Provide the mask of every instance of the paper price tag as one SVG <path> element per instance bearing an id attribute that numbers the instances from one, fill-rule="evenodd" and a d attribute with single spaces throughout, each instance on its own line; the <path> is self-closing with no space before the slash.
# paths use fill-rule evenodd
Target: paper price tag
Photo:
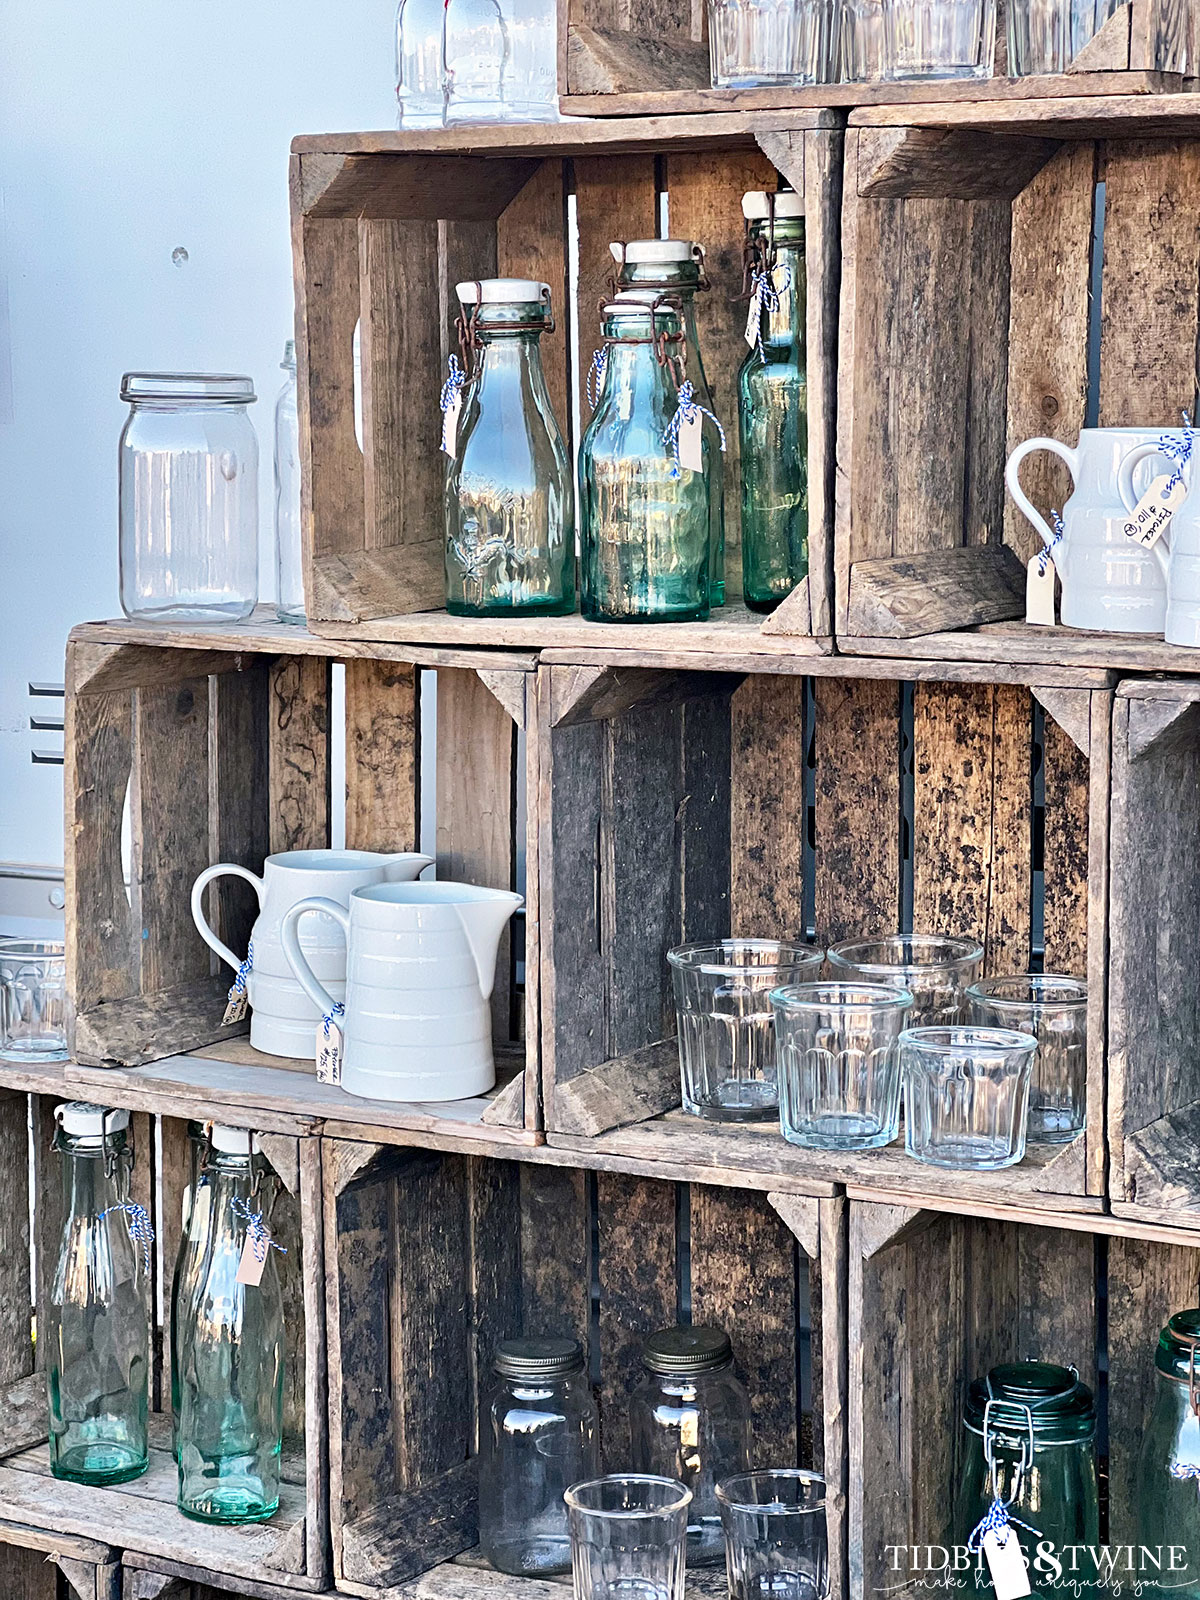
<path id="1" fill-rule="evenodd" d="M 694 472 L 700 472 L 703 468 L 703 418 L 699 412 L 694 412 L 690 418 L 681 423 L 678 436 L 679 442 L 679 459 L 681 467 Z"/>
<path id="2" fill-rule="evenodd" d="M 751 294 L 744 334 L 745 343 L 752 348 L 757 348 L 761 324 L 761 303 L 758 294 Z"/>
<path id="3" fill-rule="evenodd" d="M 226 1026 L 239 1022 L 245 1017 L 249 1004 L 247 991 L 243 990 L 240 994 L 234 995 L 229 1001 L 224 1012 L 221 1025 Z"/>
<path id="4" fill-rule="evenodd" d="M 1123 526 L 1125 535 L 1146 548 L 1151 548 L 1166 531 L 1173 513 L 1182 503 L 1188 490 L 1181 476 L 1163 475 L 1153 481 Z"/>
<path id="5" fill-rule="evenodd" d="M 257 1254 L 254 1247 L 252 1231 L 248 1231 L 241 1256 L 236 1277 L 236 1282 L 250 1286 L 256 1286 L 260 1284 L 266 1264 L 266 1258 L 269 1248 L 264 1249 L 261 1260 Z"/>
<path id="6" fill-rule="evenodd" d="M 462 405 L 461 393 L 455 393 L 450 405 L 443 415 L 441 450 L 452 458 L 456 452 L 457 431 Z"/>
<path id="7" fill-rule="evenodd" d="M 341 1028 L 334 1022 L 329 1022 L 327 1031 L 324 1019 L 317 1023 L 316 1050 L 316 1077 L 319 1082 L 340 1084 L 342 1075 L 343 1037 Z"/>
<path id="8" fill-rule="evenodd" d="M 1055 626 L 1055 567 L 1052 560 L 1047 559 L 1042 570 L 1042 556 L 1034 556 L 1028 563 L 1026 597 L 1026 620 L 1028 624 Z"/>
<path id="9" fill-rule="evenodd" d="M 1032 1593 L 1025 1558 L 1015 1531 L 1009 1528 L 991 1529 L 983 1536 L 982 1547 L 989 1569 L 997 1600 L 1021 1600 Z"/>

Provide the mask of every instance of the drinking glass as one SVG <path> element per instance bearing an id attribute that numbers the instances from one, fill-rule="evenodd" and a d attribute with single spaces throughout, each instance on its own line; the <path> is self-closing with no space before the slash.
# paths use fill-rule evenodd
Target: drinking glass
<path id="1" fill-rule="evenodd" d="M 762 939 L 729 939 L 722 942 L 681 946 L 667 953 L 674 980 L 680 1050 L 682 1103 L 687 1112 L 711 1120 L 734 1121 L 763 1120 L 775 1115 L 778 1104 L 774 1027 L 769 995 L 772 990 L 817 977 L 823 962 L 823 952 L 813 946 Z"/>
<path id="2" fill-rule="evenodd" d="M 828 82 L 830 62 L 836 62 L 833 34 L 834 7 L 825 0 L 708 0 L 711 79 L 713 87 L 798 86 Z"/>
<path id="3" fill-rule="evenodd" d="M 1063 73 L 1108 18 L 1113 8 L 1109 0 L 1011 0 L 1006 10 L 1007 72 L 1013 76 Z"/>
<path id="4" fill-rule="evenodd" d="M 992 1170 L 1017 1164 L 1025 1154 L 1030 1078 L 1038 1041 L 1033 1036 L 1010 1029 L 954 1026 L 907 1029 L 899 1036 L 904 1083 L 906 1153 L 927 1164 L 954 1169 Z"/>
<path id="5" fill-rule="evenodd" d="M 830 948 L 828 959 L 836 977 L 885 984 L 910 991 L 915 1005 L 907 1023 L 910 1027 L 958 1022 L 964 1019 L 964 988 L 978 976 L 984 953 L 981 945 L 973 939 L 914 933 L 892 935 L 885 938 L 844 942 Z"/>
<path id="6" fill-rule="evenodd" d="M 565 1492 L 571 1541 L 575 1600 L 683 1600 L 687 1518 L 692 1492 L 677 1480 L 654 1475 L 628 1474 L 606 1476 L 574 1485 Z"/>
<path id="7" fill-rule="evenodd" d="M 841 0 L 840 19 L 840 73 L 843 81 L 854 82 L 879 81 L 883 71 L 883 0 Z"/>
<path id="8" fill-rule="evenodd" d="M 725 1536 L 728 1584 L 731 1600 L 822 1600 L 828 1593 L 828 1554 L 824 1479 L 817 1474 L 796 1468 L 748 1472 L 730 1478 L 716 1488 Z"/>
<path id="9" fill-rule="evenodd" d="M 914 1000 L 909 991 L 884 985 L 834 981 L 777 989 L 769 995 L 775 1018 L 781 1129 L 786 1141 L 806 1149 L 853 1150 L 876 1148 L 891 1143 L 899 1133 L 901 1079 L 898 1042 Z"/>
<path id="10" fill-rule="evenodd" d="M 0 1058 L 18 1061 L 58 1061 L 68 1059 L 65 1012 L 66 984 L 63 942 L 4 938 L 0 940 Z"/>
<path id="11" fill-rule="evenodd" d="M 967 988 L 971 1022 L 984 1026 L 1014 1029 L 1037 1038 L 1038 1049 L 1034 1060 L 1029 1100 L 1028 1139 L 1031 1143 L 1062 1144 L 1072 1142 L 1086 1129 L 1087 1020 L 1087 983 L 1083 978 L 1056 974 L 1027 974 L 986 979 Z"/>
<path id="12" fill-rule="evenodd" d="M 883 0 L 884 80 L 895 81 L 910 79 L 983 79 L 992 75 L 996 27 L 996 0 Z"/>

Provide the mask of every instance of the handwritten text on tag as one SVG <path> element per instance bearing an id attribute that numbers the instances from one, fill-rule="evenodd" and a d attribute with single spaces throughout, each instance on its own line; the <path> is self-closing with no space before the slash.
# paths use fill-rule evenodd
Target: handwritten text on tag
<path id="1" fill-rule="evenodd" d="M 256 1251 L 254 1241 L 254 1232 L 251 1228 L 247 1233 L 236 1276 L 236 1282 L 250 1286 L 257 1286 L 261 1281 L 265 1267 L 267 1248 L 263 1246 L 261 1258 Z"/>
<path id="2" fill-rule="evenodd" d="M 1030 625 L 1055 626 L 1054 600 L 1055 596 L 1055 567 L 1053 561 L 1038 554 L 1029 561 L 1027 573 L 1026 602 L 1026 620 Z"/>
<path id="3" fill-rule="evenodd" d="M 695 473 L 703 470 L 702 442 L 703 438 L 703 419 L 699 412 L 693 412 L 691 416 L 681 422 L 678 434 L 680 466 Z"/>
<path id="4" fill-rule="evenodd" d="M 323 1019 L 317 1023 L 316 1056 L 316 1077 L 319 1082 L 340 1084 L 342 1075 L 343 1038 L 341 1029 L 333 1020 L 328 1023 Z"/>
<path id="5" fill-rule="evenodd" d="M 1009 1527 L 988 1530 L 982 1538 L 982 1547 L 990 1572 L 997 1600 L 1018 1600 L 1032 1593 L 1025 1559 L 1015 1530 Z"/>
<path id="6" fill-rule="evenodd" d="M 756 347 L 759 340 L 762 315 L 762 304 L 760 296 L 752 292 L 744 334 L 745 343 L 752 348 Z"/>
<path id="7" fill-rule="evenodd" d="M 1158 476 L 1151 484 L 1123 525 L 1125 535 L 1146 548 L 1151 548 L 1166 531 L 1172 515 L 1180 506 L 1187 493 L 1186 485 L 1179 474 Z"/>
<path id="8" fill-rule="evenodd" d="M 224 1012 L 221 1025 L 226 1026 L 239 1022 L 245 1017 L 248 1007 L 248 994 L 244 987 L 241 992 L 232 996 L 229 1001 Z"/>

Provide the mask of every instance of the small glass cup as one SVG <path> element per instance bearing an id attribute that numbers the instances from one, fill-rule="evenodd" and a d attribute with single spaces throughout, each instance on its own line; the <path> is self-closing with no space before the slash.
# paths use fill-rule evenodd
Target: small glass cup
<path id="1" fill-rule="evenodd" d="M 860 939 L 836 944 L 827 953 L 835 977 L 904 988 L 913 996 L 914 1006 L 907 1025 L 911 1027 L 956 1023 L 965 1019 L 964 988 L 978 977 L 984 954 L 982 945 L 973 939 L 916 933 L 896 934 L 876 939 Z"/>
<path id="2" fill-rule="evenodd" d="M 882 0 L 840 0 L 840 76 L 844 82 L 877 82 L 883 73 L 883 15 Z"/>
<path id="3" fill-rule="evenodd" d="M 1087 983 L 1083 978 L 1049 973 L 994 977 L 971 985 L 966 991 L 972 1023 L 986 1027 L 1015 1029 L 1036 1038 L 1038 1044 L 1030 1087 L 1028 1138 L 1029 1143 L 1066 1144 L 1078 1138 L 1086 1128 L 1087 1034 Z"/>
<path id="4" fill-rule="evenodd" d="M 927 1164 L 952 1169 L 994 1170 L 1017 1164 L 1025 1154 L 1030 1080 L 1038 1041 L 1031 1035 L 1009 1029 L 966 1026 L 908 1028 L 899 1036 L 904 1083 L 906 1153 Z"/>
<path id="5" fill-rule="evenodd" d="M 65 1011 L 66 987 L 64 946 L 63 942 L 4 938 L 0 940 L 0 1058 L 24 1063 L 68 1060 Z"/>
<path id="6" fill-rule="evenodd" d="M 572 1551 L 574 1600 L 683 1600 L 687 1521 L 692 1492 L 675 1479 L 653 1475 L 610 1475 L 574 1485 L 565 1492 Z"/>
<path id="7" fill-rule="evenodd" d="M 884 81 L 989 78 L 993 71 L 996 28 L 996 0 L 883 0 Z"/>
<path id="8" fill-rule="evenodd" d="M 726 1547 L 728 1586 L 731 1600 L 822 1600 L 828 1593 L 828 1551 L 824 1480 L 820 1475 L 799 1469 L 754 1471 L 731 1477 L 717 1487 Z"/>
<path id="9" fill-rule="evenodd" d="M 786 1141 L 803 1148 L 830 1150 L 863 1150 L 890 1144 L 899 1134 L 901 1082 L 898 1041 L 914 1002 L 910 992 L 885 985 L 834 981 L 805 984 L 773 991 L 770 997 L 775 1016 L 781 1131 Z"/>
<path id="10" fill-rule="evenodd" d="M 759 86 L 807 86 L 829 81 L 831 61 L 836 71 L 836 9 L 825 0 L 708 0 L 711 83 L 716 88 L 743 88 Z"/>
<path id="11" fill-rule="evenodd" d="M 773 1020 L 769 992 L 817 976 L 824 961 L 824 951 L 809 945 L 759 939 L 729 939 L 720 942 L 682 946 L 667 952 L 674 979 L 680 1052 L 682 1104 L 687 1112 L 710 1120 L 733 1121 L 765 1120 L 777 1115 L 778 1097 Z"/>

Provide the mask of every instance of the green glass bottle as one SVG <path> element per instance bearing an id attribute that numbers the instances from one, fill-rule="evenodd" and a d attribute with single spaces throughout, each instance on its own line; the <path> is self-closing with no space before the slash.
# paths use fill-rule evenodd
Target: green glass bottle
<path id="1" fill-rule="evenodd" d="M 183 1323 L 189 1312 L 196 1274 L 203 1256 L 203 1246 L 208 1227 L 208 1206 L 212 1190 L 211 1182 L 201 1183 L 201 1175 L 208 1139 L 204 1123 L 189 1120 L 187 1128 L 189 1178 L 182 1200 L 180 1242 L 173 1273 L 171 1290 L 170 1365 L 173 1455 L 178 1462 L 178 1437 L 180 1406 L 179 1355 Z"/>
<path id="2" fill-rule="evenodd" d="M 694 242 L 674 240 L 643 240 L 610 244 L 610 250 L 619 267 L 618 288 L 666 296 L 680 307 L 686 348 L 686 371 L 701 405 L 709 412 L 717 414 L 703 362 L 695 311 L 696 291 L 708 288 L 702 247 Z M 709 491 L 710 495 L 709 594 L 712 608 L 725 603 L 725 535 L 724 468 L 719 431 L 711 416 L 704 416 L 703 426 L 710 443 Z"/>
<path id="3" fill-rule="evenodd" d="M 1184 1600 L 1200 1600 L 1200 1372 L 1196 1353 L 1200 1338 L 1200 1308 L 1173 1314 L 1162 1331 L 1155 1356 L 1156 1394 L 1139 1455 L 1136 1492 L 1137 1544 L 1156 1553 L 1162 1569 L 1146 1568 L 1139 1574 L 1141 1582 L 1153 1593 L 1170 1594 Z"/>
<path id="4" fill-rule="evenodd" d="M 252 1219 L 266 1228 L 278 1183 L 258 1152 L 256 1138 L 244 1130 L 214 1125 L 199 1182 L 208 1202 L 193 1204 L 193 1223 L 207 1209 L 202 1252 L 188 1301 L 180 1310 L 179 1387 L 179 1510 L 197 1521 L 235 1525 L 266 1520 L 278 1509 L 284 1378 L 284 1337 L 282 1295 L 276 1265 L 277 1250 Z"/>
<path id="5" fill-rule="evenodd" d="M 707 470 L 712 457 L 709 438 L 701 434 L 701 471 L 676 463 L 671 431 L 678 413 L 684 339 L 679 309 L 664 301 L 650 306 L 637 297 L 618 296 L 603 309 L 604 367 L 596 408 L 581 442 L 579 454 L 581 537 L 581 609 L 588 619 L 617 622 L 704 620 L 709 614 L 709 499 Z"/>
<path id="6" fill-rule="evenodd" d="M 955 1546 L 967 1546 L 996 1499 L 1002 1500 L 1029 1564 L 1029 1580 L 1034 1594 L 1061 1595 L 1050 1558 L 1035 1559 L 1044 1541 L 1049 1541 L 1065 1570 L 1065 1580 L 1090 1590 L 1096 1570 L 1077 1555 L 1058 1556 L 1065 1547 L 1099 1545 L 1099 1511 L 1094 1446 L 1096 1415 L 1092 1391 L 1080 1381 L 1074 1369 L 1032 1361 L 1000 1365 L 970 1385 L 964 1413 L 965 1441 L 953 1532 Z M 994 1600 L 994 1588 L 982 1555 L 965 1575 L 968 1589 Z"/>
<path id="7" fill-rule="evenodd" d="M 575 609 L 575 532 L 571 475 L 563 438 L 552 409 L 541 362 L 540 336 L 553 328 L 549 285 L 512 278 L 458 284 L 457 293 L 464 309 L 460 323 L 472 360 L 444 486 L 446 602 L 449 613 L 461 616 L 563 615 Z"/>
<path id="8" fill-rule="evenodd" d="M 801 197 L 791 193 L 747 192 L 742 209 L 749 225 L 748 242 L 758 293 L 753 292 L 746 336 L 758 335 L 737 377 L 741 456 L 743 589 L 746 606 L 757 611 L 772 611 L 808 572 L 808 463 L 805 229 Z"/>
<path id="9" fill-rule="evenodd" d="M 149 1461 L 147 1439 L 149 1355 L 148 1281 L 151 1234 L 147 1214 L 129 1200 L 132 1153 L 128 1140 L 129 1113 L 75 1101 L 57 1107 L 54 1145 L 62 1160 L 65 1223 L 45 1329 L 50 1429 L 48 1445 L 53 1476 L 89 1486 L 125 1483 L 145 1473 Z"/>

